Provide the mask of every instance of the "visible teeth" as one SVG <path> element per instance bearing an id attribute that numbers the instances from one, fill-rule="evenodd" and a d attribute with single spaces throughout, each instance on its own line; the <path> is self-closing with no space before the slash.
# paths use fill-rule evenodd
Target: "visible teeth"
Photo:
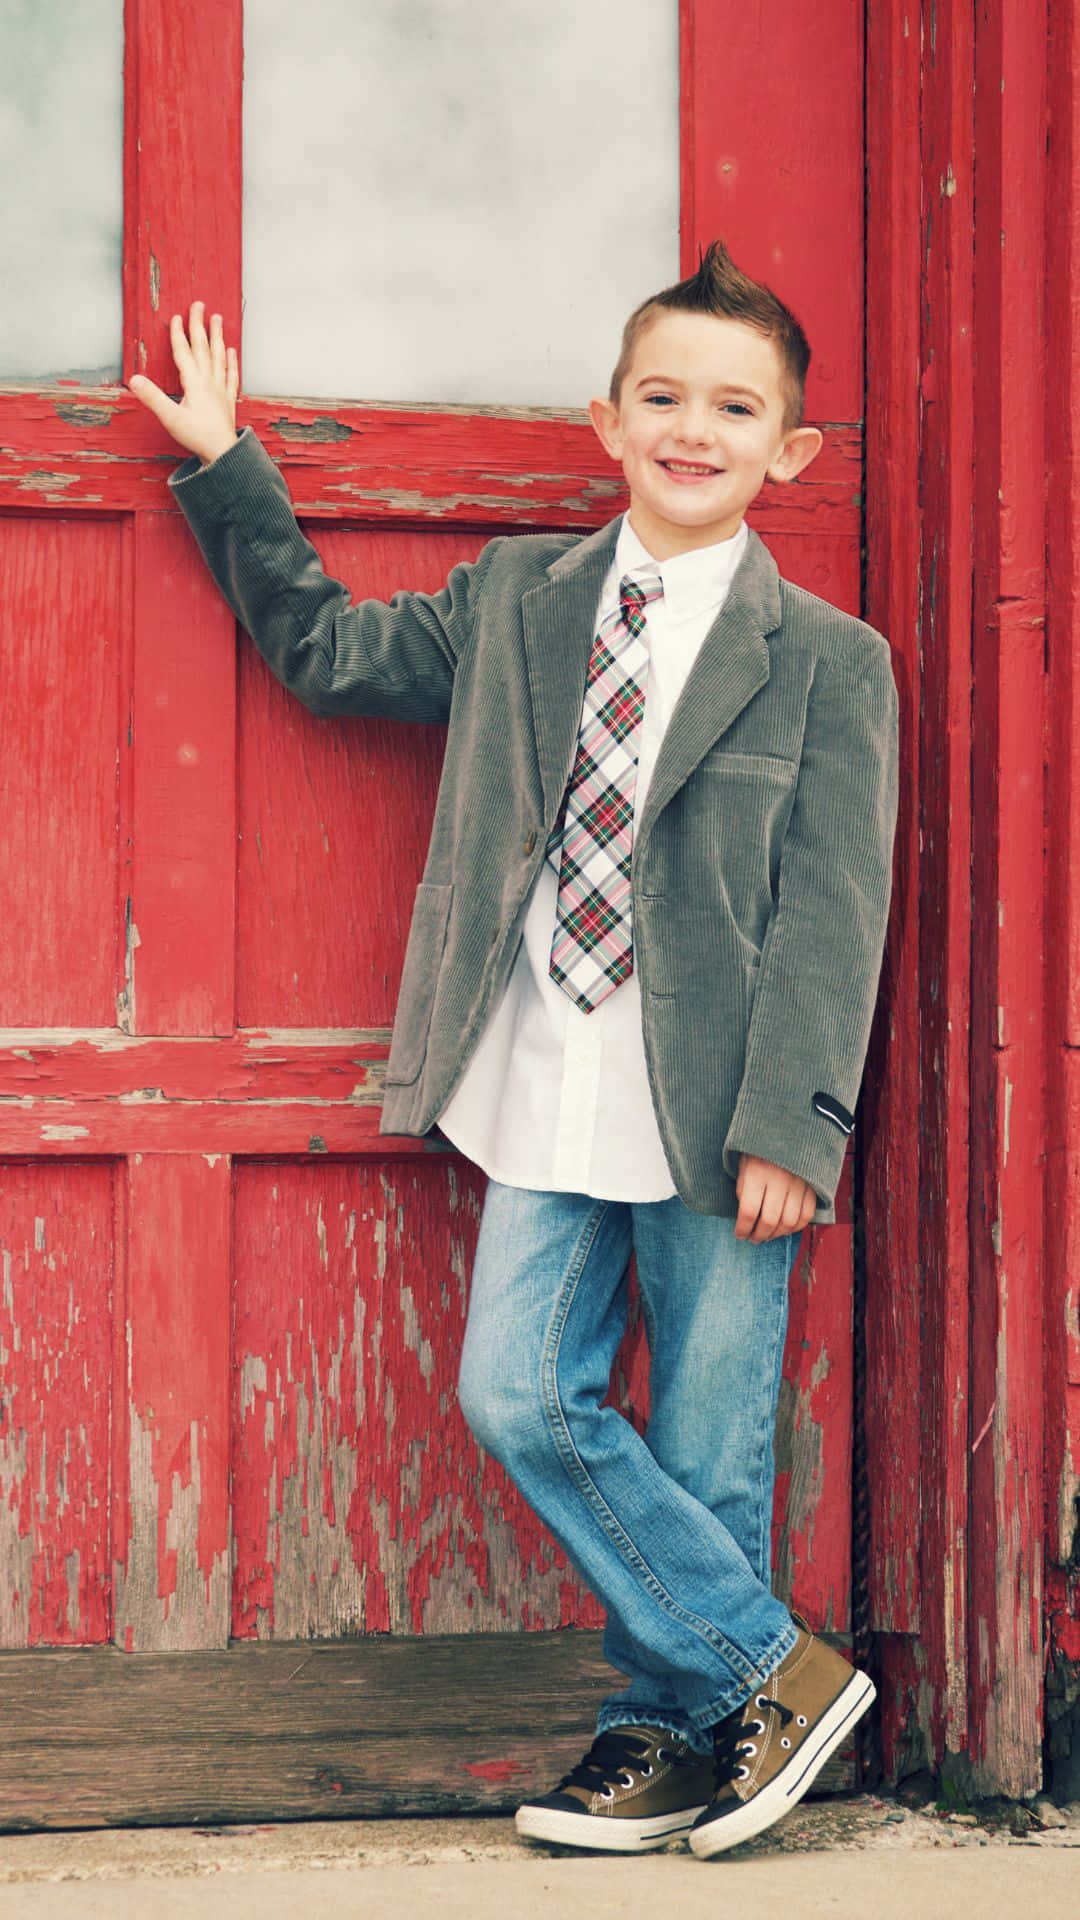
<path id="1" fill-rule="evenodd" d="M 669 469 L 677 472 L 710 473 L 716 470 L 710 466 L 698 465 L 669 461 L 664 463 Z"/>

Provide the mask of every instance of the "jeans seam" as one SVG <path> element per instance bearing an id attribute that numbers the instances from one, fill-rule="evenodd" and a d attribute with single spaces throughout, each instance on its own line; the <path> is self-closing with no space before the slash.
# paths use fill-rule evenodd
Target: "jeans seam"
<path id="1" fill-rule="evenodd" d="M 745 1654 L 708 1622 L 680 1606 L 662 1585 L 600 1493 L 576 1449 L 558 1393 L 557 1366 L 564 1328 L 587 1257 L 610 1203 L 603 1201 L 580 1237 L 574 1259 L 570 1262 L 548 1329 L 541 1357 L 541 1393 L 554 1443 L 567 1475 L 578 1487 L 616 1550 L 641 1578 L 654 1599 L 674 1619 L 694 1633 L 751 1682 L 761 1666 L 750 1667 Z"/>
<path id="2" fill-rule="evenodd" d="M 780 1632 L 752 1675 L 749 1692 L 736 1698 L 727 1695 L 703 1709 L 688 1710 L 688 1718 L 697 1730 L 703 1732 L 732 1713 L 741 1710 L 747 1703 L 754 1692 L 780 1664 L 796 1643 L 797 1633 L 793 1622 L 789 1631 Z"/>
<path id="3" fill-rule="evenodd" d="M 759 1533 L 756 1545 L 755 1571 L 763 1565 L 765 1570 L 757 1575 L 764 1585 L 771 1586 L 771 1522 L 766 1526 L 763 1509 L 762 1483 L 766 1456 L 771 1442 L 767 1427 L 761 1425 L 755 1468 L 757 1479 L 757 1495 L 755 1507 L 759 1522 Z M 782 1365 L 783 1340 L 780 1335 L 779 1318 L 771 1359 L 770 1390 L 774 1408 L 777 1396 L 774 1390 L 778 1366 Z M 790 1261 L 783 1285 L 786 1291 L 790 1281 Z M 786 1333 L 786 1309 L 784 1316 Z"/>

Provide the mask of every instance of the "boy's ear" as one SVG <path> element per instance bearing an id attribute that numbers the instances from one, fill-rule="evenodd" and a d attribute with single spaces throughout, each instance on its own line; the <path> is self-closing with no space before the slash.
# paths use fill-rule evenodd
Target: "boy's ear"
<path id="1" fill-rule="evenodd" d="M 622 442 L 618 408 L 607 398 L 598 398 L 590 400 L 588 409 L 594 429 L 609 456 L 615 460 L 621 460 Z"/>
<path id="2" fill-rule="evenodd" d="M 794 480 L 819 453 L 823 444 L 823 434 L 815 427 L 801 427 L 789 431 L 785 436 L 780 450 L 767 469 L 767 478 L 783 483 Z"/>

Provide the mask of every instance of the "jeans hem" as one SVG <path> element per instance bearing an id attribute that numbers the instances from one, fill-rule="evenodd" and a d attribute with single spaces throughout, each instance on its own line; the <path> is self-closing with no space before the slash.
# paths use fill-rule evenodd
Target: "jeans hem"
<path id="1" fill-rule="evenodd" d="M 782 1662 L 797 1642 L 798 1631 L 793 1622 L 777 1636 L 758 1664 L 753 1680 L 747 1689 L 740 1691 L 730 1689 L 707 1708 L 687 1711 L 692 1725 L 701 1732 L 707 1732 L 719 1721 L 746 1705 L 754 1692 Z"/>
<path id="2" fill-rule="evenodd" d="M 624 1709 L 602 1707 L 598 1712 L 596 1724 L 597 1734 L 624 1726 L 659 1728 L 670 1733 L 690 1746 L 704 1758 L 712 1751 L 711 1740 L 704 1740 L 703 1731 L 687 1724 L 675 1724 L 664 1710 Z"/>

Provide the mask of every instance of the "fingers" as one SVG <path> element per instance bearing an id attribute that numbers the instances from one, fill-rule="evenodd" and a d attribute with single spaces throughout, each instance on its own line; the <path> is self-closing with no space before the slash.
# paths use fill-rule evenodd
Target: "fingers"
<path id="1" fill-rule="evenodd" d="M 214 312 L 211 316 L 210 327 L 209 354 L 211 370 L 216 384 L 224 390 L 226 385 L 227 359 L 223 333 L 222 315 Z"/>
<path id="2" fill-rule="evenodd" d="M 173 314 L 170 321 L 170 343 L 174 360 L 181 377 L 181 384 L 186 392 L 188 380 L 196 373 L 196 361 L 185 333 L 182 317 L 178 314 Z"/>
<path id="3" fill-rule="evenodd" d="M 734 1230 L 736 1238 L 750 1240 L 756 1243 L 801 1231 L 811 1220 L 816 1206 L 816 1195 L 808 1183 L 780 1168 L 764 1170 L 764 1163 L 748 1164 L 743 1162 L 736 1185 L 738 1212 Z"/>
<path id="4" fill-rule="evenodd" d="M 176 403 L 159 387 L 145 375 L 132 375 L 128 382 L 129 390 L 171 431 L 172 419 L 179 410 Z"/>
<path id="5" fill-rule="evenodd" d="M 189 327 L 192 357 L 200 372 L 205 373 L 211 369 L 211 354 L 204 321 L 205 303 L 201 301 L 193 301 L 189 313 Z"/>
<path id="6" fill-rule="evenodd" d="M 190 304 L 187 334 L 180 313 L 172 315 L 170 322 L 170 340 L 174 359 L 186 392 L 188 380 L 196 376 L 210 377 L 223 393 L 227 386 L 229 351 L 235 356 L 235 350 L 225 348 L 222 317 L 220 313 L 211 315 L 209 335 L 205 323 L 205 302 L 198 300 Z"/>

